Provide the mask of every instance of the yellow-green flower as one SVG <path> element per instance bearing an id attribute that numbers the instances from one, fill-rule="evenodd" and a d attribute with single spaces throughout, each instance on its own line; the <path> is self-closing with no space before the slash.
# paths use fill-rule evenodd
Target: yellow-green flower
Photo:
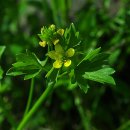
<path id="1" fill-rule="evenodd" d="M 53 24 L 51 25 L 47 28 L 48 27 L 43 27 L 41 30 L 41 34 L 38 34 L 40 38 L 42 41 L 39 42 L 39 45 L 43 47 L 44 47 L 48 44 L 54 44 L 54 45 L 58 44 L 60 40 L 59 41 L 59 36 L 61 36 L 62 37 L 64 33 L 64 29 L 59 29 L 57 30 L 55 25 Z"/>
<path id="2" fill-rule="evenodd" d="M 55 46 L 58 42 L 59 44 L 59 39 L 55 39 L 54 41 L 53 39 L 53 43 Z"/>
<path id="3" fill-rule="evenodd" d="M 40 46 L 45 47 L 47 43 L 46 41 L 40 41 L 39 44 Z"/>
<path id="4" fill-rule="evenodd" d="M 49 29 L 54 30 L 56 29 L 55 25 L 53 24 L 49 26 Z"/>
<path id="5" fill-rule="evenodd" d="M 72 62 L 69 58 L 73 56 L 75 54 L 75 50 L 72 48 L 70 48 L 66 51 L 64 51 L 64 50 L 60 44 L 56 44 L 55 46 L 55 50 L 53 51 L 48 52 L 48 54 L 47 54 L 50 58 L 55 60 L 54 64 L 53 62 L 53 67 L 56 68 L 61 68 L 63 64 L 65 67 L 69 67 L 70 66 Z"/>
<path id="6" fill-rule="evenodd" d="M 58 29 L 57 32 L 59 35 L 63 36 L 64 32 L 64 29 Z"/>

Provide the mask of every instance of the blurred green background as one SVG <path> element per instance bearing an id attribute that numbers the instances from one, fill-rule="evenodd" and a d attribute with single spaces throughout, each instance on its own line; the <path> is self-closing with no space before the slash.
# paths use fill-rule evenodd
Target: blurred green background
<path id="1" fill-rule="evenodd" d="M 21 119 L 25 109 L 29 91 L 30 80 L 24 82 L 22 77 L 12 77 L 6 76 L 6 72 L 11 66 L 11 64 L 15 62 L 15 55 L 21 52 L 25 52 L 26 49 L 33 51 L 40 59 L 44 59 L 44 53 L 47 51 L 38 45 L 39 39 L 37 35 L 40 31 L 41 27 L 51 25 L 49 24 L 54 24 L 58 27 L 64 28 L 69 26 L 72 21 L 80 33 L 81 38 L 85 41 L 84 47 L 91 48 L 96 48 L 100 46 L 102 47 L 102 51 L 108 52 L 112 55 L 109 58 L 109 64 L 117 71 L 114 75 L 116 86 L 98 84 L 95 82 L 91 83 L 91 87 L 86 95 L 78 88 L 73 89 L 67 86 L 67 81 L 61 81 L 54 91 L 53 93 L 29 122 L 25 130 L 130 130 L 130 75 L 129 77 L 130 70 L 129 65 L 130 67 L 130 0 L 98 0 L 100 1 L 92 0 L 1 0 L 0 5 L 0 45 L 5 45 L 6 49 L 0 61 L 0 64 L 4 71 L 4 76 L 1 81 L 0 90 L 0 130 L 12 130 L 17 126 Z M 33 97 L 33 104 L 41 94 L 45 88 L 44 83 L 44 77 L 42 76 L 35 79 L 35 89 Z"/>

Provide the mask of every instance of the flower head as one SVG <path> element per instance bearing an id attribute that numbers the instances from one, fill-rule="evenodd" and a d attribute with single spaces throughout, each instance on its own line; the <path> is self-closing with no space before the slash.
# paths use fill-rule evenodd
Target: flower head
<path id="1" fill-rule="evenodd" d="M 60 44 L 56 44 L 55 46 L 55 50 L 53 51 L 48 52 L 48 54 L 47 54 L 50 58 L 55 60 L 54 64 L 53 62 L 53 67 L 56 68 L 61 68 L 63 64 L 65 67 L 69 67 L 70 66 L 72 62 L 69 58 L 73 56 L 75 54 L 75 50 L 72 48 L 70 48 L 66 51 L 64 51 L 64 50 Z"/>
<path id="2" fill-rule="evenodd" d="M 47 28 L 48 27 L 43 27 L 41 30 L 41 34 L 39 34 L 39 36 L 42 41 L 39 42 L 39 45 L 43 47 L 45 47 L 47 45 L 51 45 L 51 44 L 55 45 L 59 43 L 60 39 L 59 41 L 59 37 L 62 37 L 64 33 L 64 29 L 59 29 L 57 30 L 55 25 L 53 24 L 51 25 Z"/>

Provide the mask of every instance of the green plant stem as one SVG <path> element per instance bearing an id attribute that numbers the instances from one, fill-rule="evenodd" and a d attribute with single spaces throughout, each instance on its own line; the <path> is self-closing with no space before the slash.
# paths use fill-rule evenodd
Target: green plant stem
<path id="1" fill-rule="evenodd" d="M 25 126 L 28 121 L 38 109 L 40 106 L 42 104 L 52 91 L 54 86 L 54 83 L 50 83 L 46 89 L 39 98 L 34 105 L 30 110 L 25 116 L 20 123 L 16 130 L 22 130 Z"/>
<path id="2" fill-rule="evenodd" d="M 52 67 L 49 72 L 44 76 L 47 78 L 48 78 L 53 71 L 54 69 L 54 67 Z"/>
<path id="3" fill-rule="evenodd" d="M 51 7 L 53 15 L 53 17 L 54 21 L 57 26 L 61 26 L 60 19 L 59 21 L 58 15 L 57 4 L 58 6 L 58 1 L 52 0 L 51 3 Z"/>
<path id="4" fill-rule="evenodd" d="M 89 120 L 84 111 L 81 105 L 81 101 L 79 97 L 80 96 L 78 96 L 75 94 L 74 93 L 75 97 L 75 105 L 76 105 L 80 116 L 82 121 L 82 124 L 84 128 L 84 130 L 90 130 L 89 121 Z"/>
<path id="5" fill-rule="evenodd" d="M 30 88 L 29 95 L 27 103 L 24 115 L 25 116 L 29 110 L 29 107 L 30 109 L 32 99 L 34 87 L 34 77 L 33 79 L 32 77 L 31 82 Z"/>

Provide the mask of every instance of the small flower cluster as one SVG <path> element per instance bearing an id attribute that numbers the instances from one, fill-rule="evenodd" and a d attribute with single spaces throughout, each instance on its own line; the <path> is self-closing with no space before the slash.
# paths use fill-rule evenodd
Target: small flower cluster
<path id="1" fill-rule="evenodd" d="M 50 45 L 53 43 L 55 45 L 60 42 L 59 41 L 58 37 L 63 36 L 64 32 L 64 29 L 58 29 L 57 31 L 55 25 L 51 24 L 53 25 L 49 26 L 49 28 L 43 27 L 41 30 L 41 34 L 39 34 L 39 38 L 40 37 L 42 41 L 39 42 L 40 46 L 45 47 L 47 44 Z"/>
<path id="2" fill-rule="evenodd" d="M 68 67 L 70 66 L 72 62 L 70 58 L 73 56 L 74 56 L 75 52 L 76 51 L 72 48 L 70 48 L 66 50 L 64 50 L 60 41 L 60 38 L 63 37 L 64 37 L 64 29 L 59 29 L 57 30 L 55 26 L 56 25 L 51 24 L 53 25 L 49 26 L 49 28 L 43 27 L 41 30 L 41 34 L 39 34 L 39 38 L 40 37 L 42 41 L 39 42 L 39 45 L 43 47 L 47 46 L 45 45 L 51 46 L 53 45 L 54 50 L 49 51 L 47 54 L 47 57 L 48 55 L 51 59 L 55 60 L 53 64 L 53 67 L 58 69 L 59 68 L 63 67 L 61 66 L 64 65 L 64 67 Z"/>
<path id="3" fill-rule="evenodd" d="M 69 58 L 73 56 L 75 52 L 76 51 L 72 48 L 70 48 L 66 51 L 64 51 L 64 50 L 60 44 L 56 44 L 55 46 L 55 50 L 48 52 L 48 54 L 47 54 L 50 58 L 55 60 L 54 64 L 53 62 L 53 67 L 56 68 L 61 68 L 64 63 L 65 68 L 66 67 L 69 67 L 71 64 L 71 60 Z"/>

